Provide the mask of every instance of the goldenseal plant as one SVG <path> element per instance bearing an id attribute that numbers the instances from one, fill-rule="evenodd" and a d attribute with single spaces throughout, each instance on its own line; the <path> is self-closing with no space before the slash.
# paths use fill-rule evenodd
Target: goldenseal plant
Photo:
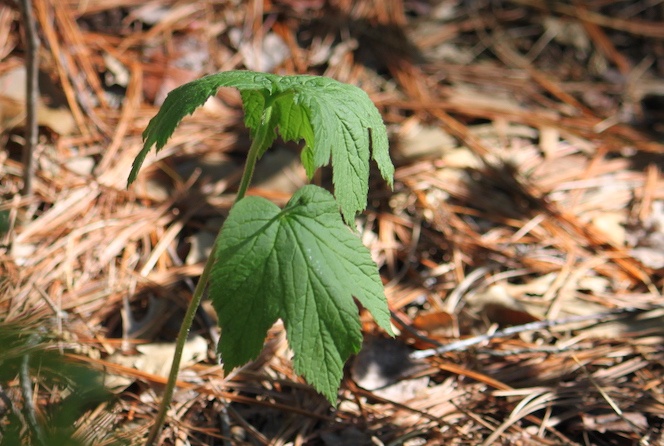
<path id="1" fill-rule="evenodd" d="M 230 71 L 210 75 L 173 89 L 143 133 L 144 145 L 134 162 L 127 185 L 134 181 L 145 158 L 154 145 L 160 151 L 182 119 L 202 105 L 222 87 L 234 87 L 240 91 L 245 116 L 244 121 L 252 140 L 235 202 L 219 233 L 186 313 L 178 338 L 172 367 L 160 410 L 147 443 L 154 442 L 163 424 L 177 376 L 183 347 L 205 288 L 209 281 L 209 294 L 218 316 L 221 334 L 218 350 L 226 373 L 260 355 L 268 329 L 279 319 L 283 321 L 293 357 L 293 368 L 335 406 L 344 364 L 349 356 L 359 351 L 363 339 L 355 298 L 370 312 L 380 327 L 391 335 L 390 316 L 381 280 L 369 252 L 352 229 L 355 216 L 366 208 L 370 165 L 370 157 L 376 163 L 384 180 L 392 187 L 394 170 L 389 154 L 387 132 L 379 112 L 362 89 L 324 77 L 301 75 L 285 76 L 247 71 Z M 318 168 L 331 164 L 335 195 L 315 185 L 306 185 L 296 192 L 283 209 L 261 197 L 245 197 L 256 163 L 274 142 L 278 132 L 284 141 L 304 141 L 300 159 L 310 180 Z"/>

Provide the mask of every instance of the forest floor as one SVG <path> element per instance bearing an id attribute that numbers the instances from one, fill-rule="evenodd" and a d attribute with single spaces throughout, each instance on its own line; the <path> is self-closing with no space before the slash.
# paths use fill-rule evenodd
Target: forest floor
<path id="1" fill-rule="evenodd" d="M 215 357 L 216 317 L 207 301 L 199 311 L 160 444 L 186 445 L 664 445 L 664 177 L 664 5 L 651 1 L 280 0 L 137 1 L 117 0 L 32 0 L 40 39 L 39 135 L 32 194 L 22 194 L 26 61 L 21 12 L 13 1 L 0 2 L 0 440 L 9 446 L 49 437 L 48 444 L 142 444 L 155 416 L 179 325 L 214 238 L 233 202 L 249 141 L 237 92 L 226 88 L 180 126 L 162 152 L 148 157 L 135 184 L 127 188 L 128 170 L 142 146 L 141 134 L 170 89 L 209 73 L 236 69 L 328 76 L 363 88 L 381 111 L 389 132 L 396 171 L 393 191 L 373 177 L 368 210 L 357 219 L 361 237 L 378 264 L 398 336 L 391 340 L 362 312 L 365 343 L 361 352 L 349 361 L 335 408 L 294 374 L 282 325 L 272 327 L 260 358 L 227 376 Z M 296 144 L 279 142 L 260 162 L 251 192 L 282 205 L 306 180 Z M 329 186 L 328 170 L 315 180 Z"/>

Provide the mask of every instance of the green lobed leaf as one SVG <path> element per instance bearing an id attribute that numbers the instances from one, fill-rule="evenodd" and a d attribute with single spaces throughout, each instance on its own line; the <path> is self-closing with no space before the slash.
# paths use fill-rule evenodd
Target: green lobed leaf
<path id="1" fill-rule="evenodd" d="M 358 352 L 362 341 L 361 328 L 354 296 L 373 315 L 379 325 L 391 334 L 389 314 L 380 277 L 368 250 L 343 222 L 333 196 L 320 187 L 309 185 L 296 192 L 283 210 L 267 200 L 259 197 L 245 197 L 233 207 L 222 229 L 211 276 L 210 297 L 218 315 L 222 333 L 218 348 L 227 371 L 254 359 L 261 351 L 268 330 L 279 317 L 285 324 L 288 341 L 294 353 L 294 369 L 334 404 L 345 362 L 350 354 Z"/>
<path id="2" fill-rule="evenodd" d="M 134 160 L 128 181 L 128 185 L 135 181 L 141 166 L 152 147 L 156 146 L 157 152 L 162 149 L 175 130 L 177 126 L 184 117 L 192 113 L 201 106 L 222 87 L 234 87 L 241 91 L 258 90 L 270 94 L 274 83 L 267 74 L 243 71 L 230 71 L 211 75 L 188 83 L 176 88 L 169 93 L 157 114 L 151 119 L 142 135 L 144 144 L 142 149 Z M 246 115 L 246 120 L 254 116 Z"/>
<path id="3" fill-rule="evenodd" d="M 305 139 L 305 152 L 309 146 L 313 148 L 313 157 L 308 153 L 303 154 L 302 159 L 308 174 L 312 176 L 314 169 L 327 165 L 331 159 L 335 194 L 346 222 L 351 223 L 357 213 L 365 209 L 367 200 L 370 154 L 377 164 L 383 178 L 392 186 L 394 170 L 389 154 L 389 144 L 386 130 L 380 114 L 366 93 L 357 87 L 324 77 L 301 75 L 279 77 L 275 79 L 275 92 L 292 92 L 292 113 L 279 115 L 279 131 L 284 139 Z M 313 133 L 313 143 L 302 129 L 299 138 L 293 138 L 286 128 L 290 129 L 307 116 L 309 121 L 303 129 L 311 129 Z M 309 166 L 307 163 L 311 157 L 313 162 Z"/>
<path id="4" fill-rule="evenodd" d="M 246 71 L 230 71 L 207 76 L 177 88 L 170 93 L 156 116 L 151 120 L 143 134 L 144 146 L 134 162 L 128 183 L 133 182 L 149 150 L 156 144 L 157 152 L 163 147 L 183 117 L 191 113 L 200 106 L 222 86 L 234 87 L 241 91 L 245 115 L 245 123 L 254 136 L 261 125 L 276 126 L 283 139 L 296 141 L 304 140 L 305 144 L 301 159 L 310 178 L 318 167 L 332 163 L 335 194 L 346 222 L 351 223 L 356 214 L 366 208 L 370 155 L 377 164 L 383 178 L 392 186 L 394 170 L 389 154 L 388 136 L 380 114 L 365 92 L 357 87 L 323 77 L 302 75 L 284 76 Z M 266 107 L 273 107 L 270 123 L 264 123 L 262 118 Z"/>

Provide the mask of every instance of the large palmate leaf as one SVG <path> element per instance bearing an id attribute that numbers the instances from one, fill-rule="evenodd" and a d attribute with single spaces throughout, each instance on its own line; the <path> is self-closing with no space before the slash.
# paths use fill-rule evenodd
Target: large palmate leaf
<path id="1" fill-rule="evenodd" d="M 381 116 L 365 92 L 359 88 L 324 77 L 300 75 L 294 76 L 284 76 L 246 71 L 229 71 L 208 76 L 181 86 L 170 92 L 158 113 L 150 122 L 143 134 L 144 146 L 134 162 L 129 178 L 129 184 L 134 181 L 147 154 L 154 145 L 159 151 L 174 131 L 180 120 L 200 106 L 221 87 L 233 87 L 240 90 L 245 113 L 245 123 L 254 137 L 262 126 L 270 127 L 269 131 L 277 130 L 284 140 L 305 141 L 301 159 L 310 178 L 317 168 L 332 163 L 335 194 L 345 220 L 350 223 L 358 212 L 365 209 L 367 198 L 370 156 L 376 162 L 384 179 L 391 185 L 394 171 L 388 152 L 388 138 Z M 270 146 L 277 134 L 273 133 L 265 139 L 261 154 Z"/>
<path id="2" fill-rule="evenodd" d="M 380 277 L 368 250 L 341 220 L 336 202 L 330 193 L 319 187 L 309 185 L 297 191 L 283 210 L 267 200 L 259 197 L 246 197 L 234 206 L 222 229 L 215 256 L 217 260 L 212 270 L 210 293 L 222 330 L 219 350 L 227 371 L 256 357 L 261 350 L 268 330 L 279 317 L 284 322 L 289 343 L 294 353 L 294 369 L 334 404 L 344 365 L 349 355 L 358 351 L 362 341 L 361 329 L 354 297 L 373 315 L 379 325 L 391 333 L 389 314 Z"/>

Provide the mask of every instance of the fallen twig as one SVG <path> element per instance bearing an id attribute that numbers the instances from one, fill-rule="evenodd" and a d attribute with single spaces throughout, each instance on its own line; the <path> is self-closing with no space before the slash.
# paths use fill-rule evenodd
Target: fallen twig
<path id="1" fill-rule="evenodd" d="M 528 331 L 541 330 L 557 326 L 573 323 L 589 321 L 602 322 L 618 315 L 623 315 L 647 311 L 640 308 L 621 308 L 609 312 L 587 315 L 574 316 L 555 320 L 544 320 L 511 327 L 501 330 L 458 341 L 432 349 L 422 350 L 411 353 L 410 356 L 413 359 L 422 359 L 453 351 L 462 350 L 473 345 L 497 338 L 507 337 L 516 334 Z"/>
<path id="2" fill-rule="evenodd" d="M 25 144 L 23 148 L 22 160 L 23 164 L 23 186 L 22 193 L 27 196 L 31 195 L 33 190 L 33 180 L 35 167 L 34 156 L 34 151 L 37 145 L 38 141 L 37 102 L 39 95 L 38 75 L 39 63 L 38 57 L 39 47 L 39 41 L 31 0 L 21 0 L 20 2 L 25 33 L 26 49 L 26 109 Z"/>

